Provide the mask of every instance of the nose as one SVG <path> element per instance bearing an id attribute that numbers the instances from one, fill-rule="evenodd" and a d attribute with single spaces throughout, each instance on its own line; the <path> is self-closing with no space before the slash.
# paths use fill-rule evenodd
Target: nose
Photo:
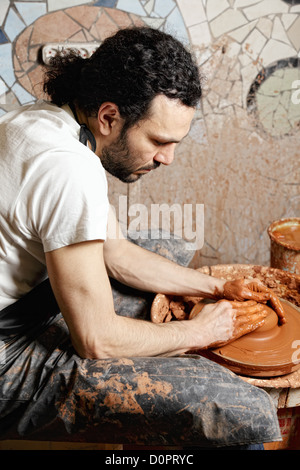
<path id="1" fill-rule="evenodd" d="M 155 154 L 154 160 L 160 163 L 165 165 L 169 165 L 173 162 L 175 154 L 175 150 L 176 144 L 171 143 L 165 146 Z"/>

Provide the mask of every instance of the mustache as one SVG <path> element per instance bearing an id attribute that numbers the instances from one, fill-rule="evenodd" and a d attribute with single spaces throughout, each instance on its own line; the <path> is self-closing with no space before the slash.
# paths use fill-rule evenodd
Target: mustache
<path id="1" fill-rule="evenodd" d="M 155 162 L 151 165 L 150 165 L 143 167 L 139 168 L 138 172 L 139 171 L 153 170 L 159 167 L 161 163 L 159 162 Z"/>

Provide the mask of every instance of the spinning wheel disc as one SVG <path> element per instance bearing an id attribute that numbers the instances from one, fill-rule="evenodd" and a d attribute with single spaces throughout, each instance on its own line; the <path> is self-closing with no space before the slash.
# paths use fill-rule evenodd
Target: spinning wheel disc
<path id="1" fill-rule="evenodd" d="M 285 311 L 287 322 L 283 325 L 278 325 L 278 318 L 276 314 L 272 309 L 268 308 L 269 314 L 266 318 L 264 324 L 256 330 L 222 347 L 210 350 L 203 351 L 199 351 L 200 354 L 225 366 L 234 372 L 243 375 L 255 377 L 270 377 L 281 376 L 297 370 L 300 366 L 300 310 L 290 303 L 282 299 L 281 301 Z M 198 303 L 194 308 L 202 309 Z"/>

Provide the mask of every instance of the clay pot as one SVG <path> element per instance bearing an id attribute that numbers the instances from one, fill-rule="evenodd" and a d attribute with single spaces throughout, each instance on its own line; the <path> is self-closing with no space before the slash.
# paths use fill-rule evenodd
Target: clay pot
<path id="1" fill-rule="evenodd" d="M 271 242 L 270 259 L 271 267 L 280 269 L 300 275 L 300 240 L 297 244 L 293 242 L 281 235 L 281 230 L 293 230 L 293 233 L 297 233 L 300 237 L 300 218 L 287 218 L 272 222 L 268 229 L 268 233 Z"/>

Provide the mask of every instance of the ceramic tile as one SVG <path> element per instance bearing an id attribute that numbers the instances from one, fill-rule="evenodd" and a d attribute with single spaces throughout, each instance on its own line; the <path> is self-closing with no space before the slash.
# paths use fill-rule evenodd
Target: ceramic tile
<path id="1" fill-rule="evenodd" d="M 32 23 L 38 18 L 46 13 L 46 5 L 43 3 L 32 2 L 32 3 L 19 2 L 15 2 L 15 5 L 17 9 L 21 15 L 26 24 L 28 25 Z"/>
<path id="2" fill-rule="evenodd" d="M 257 25 L 257 29 L 268 38 L 270 38 L 272 33 L 273 27 L 273 21 L 268 18 L 267 18 L 264 17 L 259 19 Z"/>
<path id="3" fill-rule="evenodd" d="M 290 41 L 285 32 L 283 25 L 278 17 L 275 17 L 273 25 L 272 38 L 277 40 L 282 41 L 288 44 L 290 44 Z M 300 35 L 299 33 L 299 37 L 300 39 Z"/>
<path id="4" fill-rule="evenodd" d="M 173 10 L 176 5 L 175 6 L 174 0 L 155 0 L 155 4 L 154 11 L 161 17 L 165 17 Z"/>
<path id="5" fill-rule="evenodd" d="M 88 0 L 47 0 L 48 9 L 48 13 L 49 12 L 57 10 L 60 10 L 71 7 L 76 6 L 83 4 L 90 3 L 90 1 Z"/>
<path id="6" fill-rule="evenodd" d="M 24 29 L 25 25 L 23 22 L 15 12 L 12 8 L 10 8 L 8 14 L 5 24 L 4 29 L 5 33 L 12 42 L 20 32 Z"/>
<path id="7" fill-rule="evenodd" d="M 143 21 L 150 27 L 158 29 L 160 29 L 164 23 L 164 18 L 158 18 L 142 17 Z"/>
<path id="8" fill-rule="evenodd" d="M 118 9 L 138 15 L 145 16 L 145 12 L 146 13 L 144 9 L 138 0 L 118 0 L 117 5 L 116 5 Z"/>
<path id="9" fill-rule="evenodd" d="M 185 23 L 187 27 L 207 21 L 206 13 L 200 0 L 191 0 L 188 2 L 185 0 L 177 0 L 178 5 L 182 15 Z"/>
<path id="10" fill-rule="evenodd" d="M 8 39 L 2 30 L 0 28 L 0 44 L 3 44 L 8 42 L 9 41 Z"/>
<path id="11" fill-rule="evenodd" d="M 208 21 L 210 21 L 218 16 L 231 6 L 230 5 L 227 0 L 218 0 L 218 3 L 214 0 L 207 0 L 206 7 L 206 12 Z"/>
<path id="12" fill-rule="evenodd" d="M 256 4 L 261 0 L 235 0 L 234 5 L 235 8 L 241 8 L 250 6 L 251 5 Z"/>
<path id="13" fill-rule="evenodd" d="M 285 59 L 292 56 L 296 55 L 295 49 L 288 45 L 274 39 L 270 39 L 262 51 L 260 55 L 262 60 L 263 66 L 267 66 L 272 63 L 281 59 Z"/>
<path id="14" fill-rule="evenodd" d="M 79 6 L 77 7 L 69 8 L 66 14 L 82 25 L 85 29 L 90 29 L 93 24 L 94 23 L 96 18 L 99 11 L 96 7 L 87 9 L 85 6 Z"/>
<path id="15" fill-rule="evenodd" d="M 10 44 L 2 44 L 4 45 L 0 45 L 0 63 L 1 77 L 5 82 L 8 86 L 12 86 L 15 81 L 14 70 L 13 72 L 12 51 L 12 45 Z"/>
<path id="16" fill-rule="evenodd" d="M 238 10 L 228 9 L 210 23 L 210 27 L 213 34 L 215 38 L 217 38 L 228 32 L 245 24 L 247 21 L 243 14 Z"/>
<path id="17" fill-rule="evenodd" d="M 113 34 L 118 28 L 118 27 L 115 22 L 112 21 L 109 16 L 104 13 L 99 16 L 99 17 L 95 23 L 94 27 L 96 28 L 98 33 L 97 37 L 102 41 L 107 37 Z"/>
<path id="18" fill-rule="evenodd" d="M 9 0 L 1 0 L 0 5 L 0 25 L 2 25 L 5 18 L 10 4 Z"/>
<path id="19" fill-rule="evenodd" d="M 133 17 L 130 17 L 130 15 L 121 11 L 114 9 L 108 9 L 110 10 L 105 10 L 106 14 L 118 25 L 121 27 L 127 27 L 131 26 L 133 21 Z"/>
<path id="20" fill-rule="evenodd" d="M 294 5 L 296 6 L 292 6 L 290 10 L 290 13 L 300 13 L 300 5 Z"/>
<path id="21" fill-rule="evenodd" d="M 298 15 L 298 18 L 297 18 L 289 29 L 287 34 L 292 44 L 295 48 L 295 49 L 299 51 L 300 49 L 300 18 Z"/>
<path id="22" fill-rule="evenodd" d="M 103 6 L 109 8 L 114 8 L 117 2 L 117 0 L 98 0 L 93 3 L 93 6 Z"/>
<path id="23" fill-rule="evenodd" d="M 40 18 L 35 22 L 32 34 L 31 40 L 31 44 L 41 44 L 52 41 L 55 37 L 55 42 L 64 41 L 68 37 L 80 31 L 81 27 L 77 22 L 73 21 L 71 17 L 70 17 L 62 11 L 56 11 L 51 14 L 51 18 L 47 15 Z"/>
<path id="24" fill-rule="evenodd" d="M 211 34 L 209 29 L 208 22 L 203 22 L 200 24 L 198 24 L 194 26 L 189 27 L 189 31 L 191 39 L 191 41 L 194 46 L 205 47 L 209 46 L 211 42 Z"/>
<path id="25" fill-rule="evenodd" d="M 289 9 L 289 5 L 284 2 L 285 1 L 279 0 L 262 0 L 256 4 L 247 8 L 243 10 L 246 16 L 250 20 L 252 20 L 263 16 L 280 13 L 287 13 Z"/>
<path id="26" fill-rule="evenodd" d="M 185 43 L 189 43 L 189 40 L 185 25 L 182 17 L 178 8 L 175 8 L 166 19 L 165 26 L 165 31 L 166 31 L 174 35 L 176 38 Z"/>
<path id="27" fill-rule="evenodd" d="M 8 91 L 8 89 L 6 85 L 2 79 L 0 77 L 0 105 L 1 103 L 1 96 Z"/>
<path id="28" fill-rule="evenodd" d="M 147 3 L 144 4 L 144 8 L 147 14 L 150 15 L 151 12 L 153 11 L 154 5 L 155 0 L 148 0 Z"/>
<path id="29" fill-rule="evenodd" d="M 35 101 L 35 97 L 27 92 L 26 90 L 17 83 L 15 83 L 12 88 L 11 88 L 15 95 L 18 99 L 20 103 L 20 104 L 24 104 L 31 103 Z"/>
<path id="30" fill-rule="evenodd" d="M 258 58 L 260 53 L 267 41 L 266 37 L 256 29 L 254 29 L 249 35 L 246 39 L 243 44 L 243 51 L 247 54 L 254 60 Z"/>
<path id="31" fill-rule="evenodd" d="M 285 29 L 286 31 L 289 28 L 298 17 L 298 15 L 296 14 L 283 14 L 281 17 L 282 22 Z"/>
<path id="32" fill-rule="evenodd" d="M 250 22 L 247 24 L 239 28 L 229 32 L 229 36 L 239 42 L 243 42 L 243 41 L 254 28 L 256 26 L 257 22 L 257 20 Z"/>

